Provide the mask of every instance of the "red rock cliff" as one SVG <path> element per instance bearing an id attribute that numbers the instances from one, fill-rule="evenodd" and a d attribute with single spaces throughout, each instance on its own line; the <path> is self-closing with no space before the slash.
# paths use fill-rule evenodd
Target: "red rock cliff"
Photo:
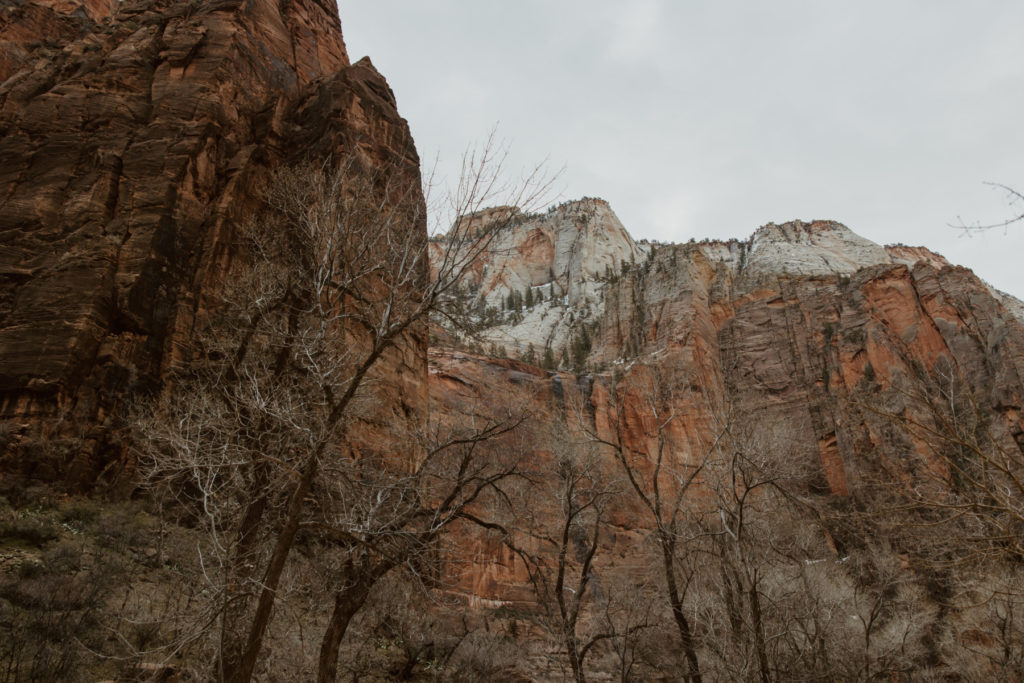
<path id="1" fill-rule="evenodd" d="M 232 225 L 257 204 L 258 187 L 274 165 L 355 155 L 378 172 L 418 179 L 418 159 L 406 122 L 398 115 L 392 91 L 367 59 L 350 66 L 333 0 L 220 0 L 199 3 L 174 0 L 88 1 L 26 0 L 0 10 L 0 231 L 4 247 L 0 255 L 0 417 L 10 419 L 17 434 L 41 423 L 84 437 L 80 444 L 50 464 L 19 457 L 18 438 L 7 444 L 5 465 L 86 481 L 105 465 L 103 424 L 122 398 L 140 386 L 152 385 L 182 356 L 195 315 L 206 306 L 206 295 L 231 256 Z"/>
<path id="2" fill-rule="evenodd" d="M 716 419 L 756 431 L 759 442 L 778 441 L 773 457 L 801 470 L 812 495 L 839 500 L 885 477 L 912 477 L 917 466 L 939 467 L 930 444 L 916 440 L 886 415 L 928 424 L 934 417 L 914 395 L 939 385 L 970 399 L 1001 448 L 1017 453 L 1024 445 L 1024 331 L 1016 298 L 994 291 L 968 271 L 923 248 L 879 247 L 833 222 L 766 225 L 748 241 L 656 245 L 640 265 L 599 285 L 595 317 L 574 323 L 592 330 L 587 373 L 574 377 L 564 362 L 555 361 L 561 373 L 532 372 L 525 365 L 434 351 L 434 362 L 448 370 L 433 376 L 435 386 L 443 376 L 455 374 L 485 402 L 520 394 L 529 395 L 545 431 L 571 432 L 582 417 L 596 432 L 606 434 L 622 409 L 621 438 L 628 453 L 648 453 L 658 422 L 643 394 L 653 373 L 677 377 L 674 430 L 679 457 L 689 457 L 712 439 Z M 485 599 L 520 600 L 523 568 L 492 547 L 498 561 L 470 577 L 467 591 Z M 646 525 L 641 513 L 625 502 L 614 516 L 615 545 Z M 569 304 L 552 299 L 538 306 L 539 315 L 569 317 Z M 569 384 L 586 411 L 565 409 Z M 543 469 L 545 444 L 536 444 L 537 467 Z M 622 401 L 617 408 L 609 386 L 617 381 Z M 571 340 L 554 338 L 555 349 Z M 602 551 L 615 557 L 618 548 Z"/>

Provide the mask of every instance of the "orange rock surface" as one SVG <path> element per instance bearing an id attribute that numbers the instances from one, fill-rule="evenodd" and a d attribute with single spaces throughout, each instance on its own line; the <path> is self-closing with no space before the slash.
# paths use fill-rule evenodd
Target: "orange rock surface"
<path id="1" fill-rule="evenodd" d="M 440 378 L 454 372 L 482 404 L 520 395 L 544 433 L 579 434 L 582 425 L 609 441 L 620 440 L 638 472 L 645 473 L 667 406 L 675 413 L 667 432 L 677 469 L 699 458 L 723 421 L 745 428 L 773 459 L 800 472 L 814 495 L 846 497 L 880 476 L 911 482 L 918 463 L 941 475 L 944 465 L 931 451 L 936 446 L 893 426 L 896 418 L 931 424 L 934 417 L 914 395 L 954 381 L 956 392 L 977 402 L 995 438 L 1012 453 L 1024 445 L 1024 326 L 1009 307 L 968 269 L 956 267 L 926 249 L 896 248 L 871 250 L 860 243 L 848 263 L 874 253 L 885 262 L 858 266 L 833 274 L 787 271 L 782 263 L 749 271 L 743 269 L 742 244 L 659 245 L 648 263 L 607 286 L 586 374 L 541 372 L 524 364 L 438 350 L 433 351 L 431 391 L 436 404 L 447 391 Z M 525 570 L 492 542 L 478 541 L 473 551 L 480 568 L 469 573 L 464 590 L 478 600 L 520 600 Z M 612 532 L 603 553 L 613 565 L 622 554 L 639 556 L 650 551 L 650 521 L 627 495 L 610 512 Z M 814 260 L 814 225 L 793 232 L 802 243 L 798 264 Z M 652 400 L 652 385 L 670 375 L 676 388 L 668 404 Z M 539 440 L 533 448 L 534 466 L 552 472 L 548 446 Z M 841 245 L 830 244 L 822 261 L 842 259 Z M 614 473 L 614 458 L 607 450 L 604 454 Z M 785 261 L 784 244 L 773 249 Z"/>

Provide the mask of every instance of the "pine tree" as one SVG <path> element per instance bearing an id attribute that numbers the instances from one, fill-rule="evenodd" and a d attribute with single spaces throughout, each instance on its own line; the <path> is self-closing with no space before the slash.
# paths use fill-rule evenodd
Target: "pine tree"
<path id="1" fill-rule="evenodd" d="M 531 341 L 528 346 L 528 348 L 523 358 L 524 362 L 532 365 L 536 365 L 536 354 L 534 346 Z"/>
<path id="2" fill-rule="evenodd" d="M 572 348 L 571 353 L 573 370 L 577 373 L 580 373 L 585 369 L 587 357 L 592 347 L 592 342 L 586 324 L 582 324 L 579 328 L 579 331 L 572 337 Z"/>
<path id="3" fill-rule="evenodd" d="M 555 370 L 555 363 L 553 351 L 550 345 L 546 345 L 545 347 L 543 359 L 542 364 L 542 368 L 546 370 Z"/>

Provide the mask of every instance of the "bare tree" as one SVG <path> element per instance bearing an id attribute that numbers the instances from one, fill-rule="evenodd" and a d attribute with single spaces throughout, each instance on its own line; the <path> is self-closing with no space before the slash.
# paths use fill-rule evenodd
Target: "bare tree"
<path id="1" fill-rule="evenodd" d="M 603 435 L 589 425 L 585 415 L 579 415 L 579 422 L 591 441 L 611 449 L 653 527 L 654 536 L 661 556 L 666 598 L 678 631 L 687 666 L 686 678 L 697 683 L 702 680 L 693 625 L 687 617 L 684 602 L 690 578 L 679 559 L 685 539 L 683 532 L 691 512 L 693 488 L 715 446 L 718 436 L 695 453 L 680 441 L 682 409 L 694 398 L 685 389 L 685 379 L 670 369 L 637 366 L 628 377 L 629 381 L 610 388 L 614 404 L 614 426 L 611 434 Z M 640 438 L 628 439 L 628 421 L 639 422 L 644 412 L 654 420 L 648 428 L 636 424 Z"/>
<path id="2" fill-rule="evenodd" d="M 368 463 L 360 459 L 357 467 L 333 468 L 329 471 L 335 505 L 325 509 L 326 514 L 308 524 L 346 551 L 330 618 L 320 650 L 318 681 L 334 681 L 337 675 L 338 650 L 352 617 L 362 607 L 375 584 L 397 566 L 422 583 L 429 584 L 441 559 L 432 559 L 438 537 L 455 522 L 478 519 L 468 512 L 478 507 L 497 508 L 506 499 L 499 486 L 519 472 L 513 448 L 504 449 L 502 458 L 494 457 L 494 443 L 517 428 L 524 418 L 524 413 L 509 413 L 499 420 L 482 419 L 483 424 L 462 425 L 458 428 L 433 429 L 422 461 L 414 465 L 409 473 L 394 470 L 384 463 Z"/>
<path id="3" fill-rule="evenodd" d="M 955 668 L 976 680 L 991 678 L 999 680 L 1021 680 L 1024 675 L 1024 577 L 1017 563 L 994 563 L 987 571 L 971 578 L 964 593 L 974 599 L 961 607 L 963 619 L 959 632 L 953 631 L 948 638 L 949 657 Z"/>
<path id="4" fill-rule="evenodd" d="M 1024 212 L 1020 212 L 1020 206 L 1024 201 L 1024 194 L 1007 185 L 993 182 L 987 182 L 985 184 L 1004 192 L 1011 210 L 1011 217 L 999 222 L 985 224 L 978 222 L 970 224 L 959 218 L 957 223 L 951 225 L 967 234 L 1009 227 L 1024 221 Z"/>
<path id="5" fill-rule="evenodd" d="M 353 559 L 321 646 L 320 680 L 334 680 L 337 646 L 349 620 L 374 582 L 430 540 L 494 480 L 460 454 L 467 438 L 458 436 L 430 448 L 401 439 L 425 420 L 414 400 L 392 415 L 381 416 L 372 399 L 387 374 L 421 366 L 428 322 L 437 316 L 457 325 L 462 316 L 456 289 L 465 272 L 509 223 L 497 221 L 473 232 L 452 230 L 448 248 L 430 265 L 423 202 L 417 178 L 368 170 L 356 155 L 335 166 L 309 166 L 278 171 L 269 185 L 266 211 L 238 231 L 239 252 L 214 309 L 197 331 L 194 359 L 135 421 L 139 454 L 150 484 L 174 493 L 209 529 L 213 555 L 200 558 L 217 596 L 212 609 L 221 631 L 214 679 L 235 682 L 252 680 L 289 556 L 301 535 L 315 530 L 365 553 Z M 502 184 L 500 151 L 490 143 L 464 159 L 464 179 L 441 209 L 456 217 L 497 202 L 528 207 L 547 189 L 536 174 L 512 188 Z M 359 511 L 357 501 L 376 501 L 375 512 L 391 506 L 391 519 L 372 518 L 364 535 L 354 535 L 342 511 Z M 441 462 L 455 466 L 451 488 L 438 500 L 420 488 Z M 374 425 L 391 421 L 407 424 L 396 439 Z M 511 424 L 484 424 L 476 436 L 495 436 Z M 403 541 L 384 549 L 375 539 L 389 533 Z M 416 533 L 402 535 L 412 523 Z"/>
<path id="6" fill-rule="evenodd" d="M 575 680 L 581 683 L 585 681 L 584 662 L 590 648 L 597 642 L 597 638 L 582 639 L 578 631 L 582 609 L 586 603 L 588 592 L 594 589 L 595 570 L 594 559 L 599 546 L 602 527 L 611 492 L 605 486 L 599 471 L 599 465 L 591 454 L 563 451 L 557 461 L 557 494 L 562 513 L 550 541 L 555 546 L 556 559 L 554 580 L 548 591 L 554 599 L 558 609 L 558 623 Z"/>
<path id="7" fill-rule="evenodd" d="M 457 616 L 431 592 L 425 591 L 416 579 L 401 572 L 392 572 L 376 586 L 366 605 L 354 619 L 346 640 L 339 674 L 348 674 L 354 681 L 386 672 L 392 680 L 417 680 L 424 669 L 449 669 L 449 662 L 470 633 L 470 626 L 464 614 Z"/>
<path id="8" fill-rule="evenodd" d="M 814 469 L 802 443 L 800 426 L 767 423 L 728 405 L 714 414 L 722 433 L 701 474 L 702 499 L 695 510 L 690 555 L 698 558 L 696 612 L 705 631 L 706 671 L 718 679 L 764 681 L 838 677 L 849 680 L 874 680 L 908 675 L 936 662 L 933 640 L 941 628 L 938 606 L 928 598 L 929 577 L 922 575 L 906 553 L 907 538 L 896 530 L 906 516 L 871 525 L 847 507 L 840 521 L 828 516 L 824 502 L 813 494 Z"/>
<path id="9" fill-rule="evenodd" d="M 524 562 L 548 628 L 560 648 L 564 648 L 573 680 L 582 683 L 586 681 L 585 660 L 596 644 L 615 638 L 618 634 L 607 622 L 603 623 L 594 604 L 596 599 L 607 607 L 607 600 L 595 564 L 611 502 L 619 491 L 603 470 L 600 455 L 591 444 L 574 440 L 569 434 L 550 434 L 546 444 L 553 449 L 553 472 L 535 472 L 535 483 L 528 492 L 531 504 L 522 509 L 531 516 L 524 524 L 524 533 L 540 544 L 534 552 L 514 541 L 514 535 L 505 530 L 505 543 L 515 550 Z"/>
<path id="10" fill-rule="evenodd" d="M 897 390 L 898 411 L 875 405 L 861 406 L 868 412 L 879 416 L 900 427 L 919 451 L 914 458 L 905 458 L 902 465 L 890 464 L 888 491 L 897 495 L 902 513 L 914 515 L 915 525 L 947 528 L 944 535 L 928 535 L 935 539 L 955 540 L 954 547 L 947 544 L 940 552 L 950 563 L 1004 555 L 1017 560 L 1024 557 L 1024 452 L 1012 433 L 1014 426 L 996 411 L 986 408 L 952 361 L 941 358 L 931 373 L 903 379 L 903 386 Z"/>
<path id="11" fill-rule="evenodd" d="M 654 602 L 650 599 L 655 590 L 644 573 L 632 571 L 618 571 L 602 580 L 603 593 L 599 606 L 599 621 L 603 633 L 607 634 L 615 667 L 614 672 L 621 683 L 642 679 L 639 673 L 643 660 L 649 653 L 644 650 L 651 644 L 649 637 L 656 627 Z"/>
<path id="12" fill-rule="evenodd" d="M 901 566 L 899 555 L 883 543 L 869 544 L 865 551 L 851 556 L 850 569 L 857 577 L 853 584 L 850 598 L 847 603 L 851 615 L 850 622 L 857 637 L 850 640 L 851 651 L 858 653 L 859 666 L 851 672 L 862 680 L 893 677 L 906 674 L 919 668 L 924 650 L 920 645 L 923 630 L 930 620 L 930 616 L 911 573 Z"/>
<path id="13" fill-rule="evenodd" d="M 718 573 L 719 601 L 725 612 L 732 655 L 741 664 L 731 675 L 767 682 L 774 678 L 770 659 L 764 564 L 758 552 L 762 543 L 771 541 L 762 534 L 770 531 L 766 523 L 779 507 L 776 488 L 781 478 L 775 466 L 777 455 L 771 447 L 746 436 L 730 416 L 723 421 L 728 434 L 723 443 L 717 443 L 713 460 L 707 467 L 706 484 L 712 493 L 712 501 L 701 521 L 702 533 L 716 562 Z"/>
<path id="14" fill-rule="evenodd" d="M 866 414 L 897 430 L 908 446 L 902 459 L 885 461 L 884 480 L 872 491 L 875 514 L 869 519 L 874 532 L 888 537 L 921 583 L 928 587 L 930 600 L 937 612 L 932 624 L 932 658 L 957 671 L 971 671 L 980 679 L 991 677 L 1014 678 L 1020 670 L 1020 659 L 1014 655 L 1024 643 L 1024 632 L 1019 625 L 1024 593 L 1018 569 L 1024 550 L 1024 457 L 1019 441 L 1016 412 L 985 404 L 982 391 L 965 378 L 960 368 L 948 356 L 937 360 L 930 371 L 900 376 L 886 400 L 859 406 Z"/>

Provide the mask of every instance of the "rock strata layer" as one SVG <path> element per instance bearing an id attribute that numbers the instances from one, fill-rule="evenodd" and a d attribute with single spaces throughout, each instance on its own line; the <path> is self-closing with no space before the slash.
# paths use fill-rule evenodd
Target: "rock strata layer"
<path id="1" fill-rule="evenodd" d="M 434 364 L 446 366 L 486 402 L 523 394 L 545 422 L 542 433 L 570 433 L 584 425 L 612 441 L 620 437 L 628 453 L 648 453 L 658 419 L 641 388 L 652 386 L 651 374 L 672 379 L 679 457 L 701 452 L 724 420 L 754 432 L 766 451 L 784 442 L 786 466 L 797 467 L 812 488 L 807 493 L 839 501 L 882 477 L 913 478 L 920 467 L 941 468 L 930 444 L 896 427 L 892 417 L 933 425 L 937 414 L 919 398 L 926 394 L 955 396 L 983 416 L 995 445 L 1010 454 L 1024 449 L 1024 335 L 1020 300 L 990 288 L 971 272 L 922 247 L 876 246 L 839 223 L 823 221 L 765 225 L 746 241 L 635 245 L 619 223 L 587 218 L 595 222 L 574 227 L 573 234 L 587 235 L 592 249 L 575 267 L 561 271 L 578 281 L 552 280 L 567 291 L 587 291 L 587 311 L 555 296 L 491 327 L 483 335 L 502 342 L 509 354 L 521 356 L 528 343 L 553 346 L 554 372 L 469 354 L 434 353 Z M 545 264 L 560 263 L 540 227 L 546 219 L 531 219 L 514 228 L 509 244 L 539 246 L 507 250 L 479 268 L 482 297 L 495 302 L 521 286 L 543 284 Z M 469 591 L 478 599 L 518 602 L 523 568 L 512 562 L 505 569 L 490 567 Z M 584 328 L 590 338 L 583 371 L 574 372 L 557 351 L 570 346 Z M 616 517 L 616 539 L 636 529 L 642 515 L 626 506 Z M 600 277 L 606 265 L 636 255 L 636 263 L 612 276 Z M 619 409 L 628 411 L 620 435 L 608 433 Z M 628 399 L 620 409 L 609 398 L 615 383 Z M 560 321 L 545 328 L 532 323 L 547 316 Z M 602 552 L 615 556 L 621 550 L 609 547 Z"/>

